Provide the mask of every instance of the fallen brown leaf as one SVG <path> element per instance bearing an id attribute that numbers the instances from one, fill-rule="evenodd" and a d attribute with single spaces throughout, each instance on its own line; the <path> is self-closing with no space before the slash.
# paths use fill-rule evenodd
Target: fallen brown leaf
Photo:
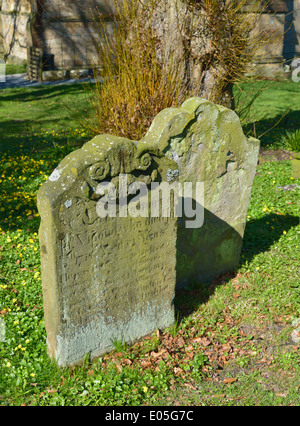
<path id="1" fill-rule="evenodd" d="M 47 392 L 51 394 L 59 392 L 57 390 L 53 390 L 48 388 L 46 388 Z"/>
<path id="2" fill-rule="evenodd" d="M 179 347 L 183 347 L 185 345 L 185 341 L 184 341 L 183 337 L 180 337 L 177 341 L 177 343 Z"/>
<path id="3" fill-rule="evenodd" d="M 162 350 L 156 353 L 157 352 L 152 351 L 150 354 L 152 357 L 157 358 L 162 356 L 162 355 L 167 353 L 167 350 L 166 349 L 162 349 Z"/>
<path id="4" fill-rule="evenodd" d="M 179 368 L 180 367 L 175 367 L 174 370 L 175 375 L 179 375 L 184 373 L 183 369 Z"/>
<path id="5" fill-rule="evenodd" d="M 119 373 L 122 373 L 122 366 L 119 364 L 117 364 L 116 367 Z"/>
<path id="6" fill-rule="evenodd" d="M 237 378 L 225 378 L 223 381 L 224 384 L 231 384 L 237 381 Z"/>
<path id="7" fill-rule="evenodd" d="M 197 390 L 197 388 L 196 388 L 190 384 L 189 383 L 185 383 L 187 384 L 182 385 L 189 388 L 193 390 Z"/>
<path id="8" fill-rule="evenodd" d="M 217 395 L 211 395 L 211 398 L 225 398 L 226 395 L 224 394 L 221 394 Z"/>
<path id="9" fill-rule="evenodd" d="M 198 337 L 190 339 L 193 341 L 191 342 L 197 343 L 202 342 L 200 341 L 204 338 Z"/>
<path id="10" fill-rule="evenodd" d="M 151 362 L 146 360 L 142 360 L 141 363 L 142 367 L 147 368 L 149 368 L 152 364 Z"/>
<path id="11" fill-rule="evenodd" d="M 205 347 L 209 346 L 210 344 L 211 346 L 211 341 L 207 338 L 203 338 L 199 343 Z"/>

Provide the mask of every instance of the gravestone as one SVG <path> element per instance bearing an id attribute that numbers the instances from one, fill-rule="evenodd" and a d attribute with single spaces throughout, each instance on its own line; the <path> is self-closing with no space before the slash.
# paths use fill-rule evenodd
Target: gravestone
<path id="1" fill-rule="evenodd" d="M 107 135 L 100 135 L 64 159 L 38 192 L 38 205 L 41 217 L 40 238 L 45 318 L 48 352 L 62 366 L 79 363 L 88 354 L 92 359 L 112 349 L 115 340 L 130 342 L 149 334 L 157 328 L 165 328 L 174 322 L 174 297 L 176 278 L 176 217 L 125 217 L 125 212 L 114 217 L 99 217 L 102 199 L 98 187 L 101 182 L 112 183 L 118 191 L 119 200 L 121 195 L 120 177 L 127 179 L 127 183 L 139 182 L 147 186 L 154 181 L 166 179 L 177 165 L 160 154 L 157 148 L 150 150 L 145 143 L 141 145 L 132 141 Z M 119 211 L 123 206 L 115 204 Z M 109 208 L 109 202 L 104 206 Z"/>
<path id="2" fill-rule="evenodd" d="M 193 281 L 199 282 L 214 278 L 218 274 L 232 270 L 238 266 L 252 185 L 258 160 L 259 141 L 244 136 L 238 116 L 232 111 L 198 98 L 191 98 L 179 108 L 169 108 L 158 114 L 145 137 L 138 142 L 107 135 L 98 136 L 64 159 L 38 192 L 38 205 L 41 218 L 40 237 L 45 318 L 49 354 L 61 365 L 77 364 L 88 354 L 93 358 L 113 349 L 113 340 L 133 341 L 150 333 L 158 328 L 164 328 L 174 323 L 174 303 L 175 289 L 189 286 Z M 169 218 L 160 214 L 154 217 L 149 214 L 137 217 L 123 215 L 123 183 L 124 176 L 128 184 L 141 183 L 152 192 L 152 183 L 204 184 L 204 202 L 194 193 L 188 193 L 195 212 L 204 210 L 204 222 L 194 226 L 187 226 L 186 215 L 172 214 Z M 111 184 L 116 190 L 103 198 L 102 183 Z M 104 204 L 116 216 L 108 217 L 102 216 Z M 183 203 L 188 199 L 184 192 Z M 172 203 L 169 211 L 175 210 Z"/>
<path id="3" fill-rule="evenodd" d="M 296 179 L 300 179 L 300 153 L 298 152 L 293 154 L 292 165 L 292 178 Z"/>
<path id="4" fill-rule="evenodd" d="M 170 120 L 170 110 L 165 110 L 158 114 L 144 140 L 156 141 L 160 149 L 169 158 L 178 163 L 179 175 L 179 182 L 204 182 L 204 222 L 203 226 L 187 230 L 184 220 L 179 219 L 178 225 L 177 248 L 177 288 L 187 287 L 189 284 L 211 280 L 220 274 L 234 270 L 238 266 L 246 222 L 249 202 L 259 154 L 259 141 L 253 138 L 247 138 L 244 134 L 238 117 L 235 112 L 224 107 L 199 98 L 190 98 L 179 109 L 171 111 L 178 121 L 179 116 L 182 122 L 182 133 L 171 136 L 168 132 L 168 124 Z"/>
<path id="5" fill-rule="evenodd" d="M 6 65 L 4 60 L 2 59 L 0 59 L 0 83 L 5 83 L 6 81 Z"/>

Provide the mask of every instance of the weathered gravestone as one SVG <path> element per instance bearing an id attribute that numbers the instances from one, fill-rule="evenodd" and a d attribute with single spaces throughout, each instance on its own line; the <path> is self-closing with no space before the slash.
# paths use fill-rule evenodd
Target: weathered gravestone
<path id="1" fill-rule="evenodd" d="M 177 164 L 164 157 L 156 147 L 152 149 L 145 144 L 140 145 L 132 141 L 107 135 L 103 135 L 95 138 L 81 149 L 71 154 L 63 160 L 40 190 L 38 196 L 38 205 L 41 217 L 40 237 L 45 318 L 49 354 L 57 359 L 60 365 L 78 364 L 88 353 L 93 358 L 113 349 L 113 340 L 132 341 L 148 334 L 157 328 L 165 328 L 174 322 L 174 297 L 176 278 L 176 230 L 177 218 L 171 213 L 170 217 L 119 217 L 127 213 L 119 211 L 125 206 L 117 205 L 117 217 L 99 217 L 100 203 L 98 189 L 99 183 L 105 181 L 113 183 L 118 191 L 118 201 L 121 194 L 120 179 L 126 178 L 128 183 L 138 182 L 148 185 L 153 181 L 165 180 L 172 172 L 176 175 Z M 112 197 L 110 203 L 102 206 L 106 208 L 114 206 Z"/>
<path id="2" fill-rule="evenodd" d="M 150 140 L 157 141 L 159 148 L 169 158 L 174 160 L 178 165 L 180 182 L 204 182 L 204 226 L 187 229 L 185 225 L 185 220 L 179 218 L 177 236 L 177 288 L 186 287 L 192 282 L 207 281 L 222 273 L 234 270 L 238 266 L 247 216 L 248 207 L 259 154 L 259 140 L 245 137 L 238 116 L 231 110 L 199 98 L 191 98 L 185 102 L 179 110 L 173 110 L 173 114 L 178 115 L 178 111 L 185 117 L 186 123 L 181 134 L 169 137 L 168 128 L 170 110 L 164 110 L 156 117 L 144 140 Z"/>
<path id="3" fill-rule="evenodd" d="M 38 192 L 38 203 L 41 219 L 40 236 L 45 317 L 49 354 L 57 359 L 60 365 L 74 364 L 81 361 L 87 353 L 93 358 L 113 349 L 113 339 L 120 339 L 130 342 L 146 335 L 157 329 L 171 325 L 174 320 L 174 289 L 188 286 L 192 280 L 203 281 L 233 269 L 238 265 L 250 196 L 258 157 L 259 141 L 245 138 L 238 118 L 234 112 L 198 98 L 191 98 L 178 109 L 166 109 L 157 116 L 147 134 L 141 141 L 135 142 L 107 135 L 98 136 L 78 150 L 66 157 Z M 119 217 L 123 207 L 120 175 L 130 182 L 142 182 L 149 188 L 151 183 L 165 181 L 172 183 L 177 178 L 181 184 L 204 182 L 204 223 L 197 226 L 187 226 L 186 217 L 150 217 L 150 208 L 147 217 Z M 116 217 L 99 218 L 99 198 L 104 194 L 96 188 L 103 181 L 112 182 L 117 189 L 118 209 Z M 191 196 L 196 211 L 199 203 L 197 193 Z"/>
<path id="4" fill-rule="evenodd" d="M 6 65 L 4 60 L 2 59 L 0 59 L 0 83 L 5 83 L 6 79 Z"/>

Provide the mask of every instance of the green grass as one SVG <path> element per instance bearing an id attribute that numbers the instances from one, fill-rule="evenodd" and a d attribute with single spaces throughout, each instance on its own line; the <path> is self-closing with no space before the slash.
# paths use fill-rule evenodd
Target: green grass
<path id="1" fill-rule="evenodd" d="M 240 264 L 236 272 L 221 277 L 210 284 L 198 283 L 176 294 L 177 321 L 174 326 L 130 346 L 115 340 L 115 351 L 91 364 L 87 358 L 81 367 L 60 369 L 47 357 L 40 269 L 38 237 L 39 218 L 35 204 L 36 192 L 65 154 L 86 141 L 89 137 L 65 109 L 64 103 L 75 105 L 81 115 L 87 108 L 83 89 L 79 85 L 61 87 L 0 91 L 0 186 L 0 321 L 5 322 L 6 340 L 0 344 L 0 405 L 209 405 L 300 405 L 299 382 L 300 378 L 299 349 L 290 339 L 293 319 L 300 318 L 299 248 L 300 244 L 299 205 L 299 191 L 282 189 L 288 185 L 300 184 L 300 180 L 291 179 L 291 161 L 265 163 L 258 166 L 251 199 Z M 257 115 L 264 107 L 264 113 L 257 125 L 273 125 L 292 99 L 296 99 L 300 94 L 299 85 L 284 83 L 269 92 L 265 91 L 257 101 Z M 288 120 L 295 116 L 294 126 L 285 127 L 284 131 L 296 129 L 297 108 L 294 104 Z M 268 139 L 269 146 L 280 146 L 281 132 Z"/>
<path id="2" fill-rule="evenodd" d="M 281 142 L 282 146 L 286 149 L 295 152 L 300 152 L 300 129 L 298 129 L 294 132 L 288 132 L 282 137 Z"/>
<path id="3" fill-rule="evenodd" d="M 19 74 L 21 74 L 26 73 L 27 65 L 27 64 L 20 65 L 10 64 L 6 64 L 6 75 Z"/>
<path id="4" fill-rule="evenodd" d="M 247 108 L 243 116 L 243 121 L 245 125 L 245 132 L 260 138 L 262 147 L 270 149 L 274 149 L 283 148 L 281 141 L 281 137 L 286 134 L 286 130 L 293 132 L 300 128 L 300 85 L 291 81 L 275 82 L 277 81 L 258 81 L 251 83 L 240 83 L 240 89 L 236 86 L 234 91 L 239 109 L 245 108 L 248 103 L 247 99 L 254 97 L 257 93 L 261 93 L 250 108 Z"/>
<path id="5" fill-rule="evenodd" d="M 31 88 L 9 89 L 0 91 L 0 107 L 1 111 L 0 128 L 0 153 L 15 152 L 19 150 L 32 153 L 44 151 L 48 148 L 52 148 L 53 144 L 64 145 L 68 142 L 72 144 L 81 144 L 90 138 L 75 119 L 75 117 L 88 114 L 89 109 L 86 99 L 85 91 L 81 85 L 63 85 L 54 87 L 40 86 Z"/>

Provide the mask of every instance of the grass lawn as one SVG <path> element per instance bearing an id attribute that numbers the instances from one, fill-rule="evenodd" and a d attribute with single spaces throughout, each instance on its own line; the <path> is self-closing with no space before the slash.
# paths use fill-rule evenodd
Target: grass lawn
<path id="1" fill-rule="evenodd" d="M 21 74 L 26 73 L 27 65 L 28 64 L 20 65 L 10 64 L 6 64 L 6 75 L 19 74 Z"/>
<path id="2" fill-rule="evenodd" d="M 295 320 L 300 317 L 300 262 L 299 189 L 293 190 L 292 185 L 300 185 L 300 180 L 291 179 L 290 153 L 286 153 L 285 161 L 265 161 L 258 165 L 249 211 L 240 265 L 234 273 L 225 275 L 210 283 L 198 283 L 176 294 L 178 320 L 175 325 L 131 346 L 116 341 L 114 352 L 92 363 L 87 360 L 82 366 L 70 369 L 60 369 L 47 357 L 40 270 L 38 236 L 39 218 L 35 204 L 36 192 L 65 154 L 89 139 L 88 135 L 70 115 L 64 104 L 71 105 L 81 116 L 88 113 L 84 90 L 78 85 L 53 87 L 37 87 L 29 89 L 9 89 L 0 91 L 0 282 L 0 405 L 271 405 L 300 405 L 300 377 L 299 346 L 290 337 L 296 327 Z M 262 147 L 272 152 L 280 147 L 280 140 L 285 131 L 300 128 L 300 84 L 284 82 L 265 89 L 255 103 L 252 112 L 257 121 L 255 128 L 258 135 L 273 127 L 284 114 L 280 124 L 262 138 Z M 243 89 L 253 89 L 263 83 L 258 82 L 250 86 L 244 85 Z M 246 131 L 253 131 L 253 126 L 245 122 Z M 1 330 L 1 326 L 5 325 L 5 340 Z"/>

